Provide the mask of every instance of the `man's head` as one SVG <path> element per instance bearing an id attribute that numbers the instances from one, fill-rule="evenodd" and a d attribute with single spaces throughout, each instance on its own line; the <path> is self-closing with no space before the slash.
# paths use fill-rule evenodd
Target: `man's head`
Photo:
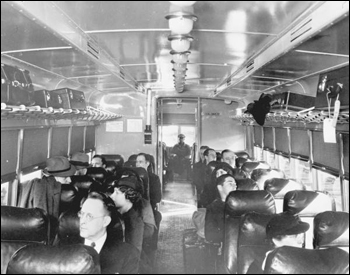
<path id="1" fill-rule="evenodd" d="M 107 227 L 112 221 L 112 211 L 115 206 L 113 202 L 109 197 L 102 193 L 92 192 L 88 196 L 82 205 L 82 207 L 79 213 L 80 221 L 80 236 L 91 241 L 96 241 L 106 233 Z"/>
<path id="2" fill-rule="evenodd" d="M 205 150 L 203 154 L 207 164 L 211 162 L 212 161 L 216 161 L 216 151 L 214 149 L 210 148 L 209 148 Z"/>
<path id="3" fill-rule="evenodd" d="M 72 165 L 71 165 L 69 161 L 66 157 L 60 156 L 56 156 L 54 157 L 48 158 L 46 161 L 46 167 L 43 171 L 43 174 L 49 176 L 54 176 L 56 180 L 57 181 L 62 183 L 63 184 L 67 184 L 71 182 L 70 177 L 74 175 L 76 171 L 76 168 Z"/>
<path id="4" fill-rule="evenodd" d="M 179 134 L 178 137 L 179 143 L 184 143 L 185 137 L 185 135 L 183 134 Z"/>
<path id="5" fill-rule="evenodd" d="M 201 162 L 204 162 L 205 160 L 204 155 L 204 151 L 210 147 L 207 146 L 201 146 L 199 152 Z"/>
<path id="6" fill-rule="evenodd" d="M 89 161 L 89 157 L 87 154 L 79 152 L 75 153 L 71 156 L 70 162 L 73 166 L 74 165 L 77 170 L 75 174 L 78 175 L 85 175 L 86 173 L 86 169 L 90 166 Z"/>
<path id="7" fill-rule="evenodd" d="M 235 163 L 236 158 L 236 154 L 232 151 L 228 149 L 224 150 L 223 150 L 221 154 L 222 156 L 222 161 L 227 163 L 232 167 L 234 168 L 236 164 Z"/>
<path id="8" fill-rule="evenodd" d="M 222 200 L 225 201 L 225 200 L 229 193 L 236 190 L 237 186 L 236 182 L 232 175 L 226 174 L 224 174 L 220 176 L 216 179 L 217 189 Z"/>
<path id="9" fill-rule="evenodd" d="M 136 167 L 141 167 L 145 169 L 147 172 L 148 166 L 149 166 L 151 161 L 150 162 L 150 157 L 149 155 L 144 153 L 141 153 L 137 155 L 136 162 Z"/>
<path id="10" fill-rule="evenodd" d="M 91 162 L 91 166 L 94 167 L 99 167 L 106 168 L 107 164 L 107 162 L 105 158 L 103 156 L 99 155 L 94 155 Z"/>
<path id="11" fill-rule="evenodd" d="M 287 214 L 282 213 L 282 214 L 277 215 L 271 219 L 267 225 L 266 230 L 266 234 L 268 239 L 272 241 L 273 245 L 276 247 L 287 246 L 302 247 L 304 240 L 304 233 L 310 228 L 309 224 L 300 220 L 299 216 L 295 215 Z"/>

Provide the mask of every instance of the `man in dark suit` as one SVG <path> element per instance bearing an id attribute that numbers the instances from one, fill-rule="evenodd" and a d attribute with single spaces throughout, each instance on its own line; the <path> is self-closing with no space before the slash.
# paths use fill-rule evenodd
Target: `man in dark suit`
<path id="1" fill-rule="evenodd" d="M 78 214 L 80 221 L 80 235 L 84 240 L 84 244 L 93 247 L 100 254 L 101 274 L 138 274 L 140 254 L 138 250 L 130 244 L 119 241 L 113 234 L 111 230 L 107 232 L 107 227 L 113 225 L 116 212 L 115 206 L 112 200 L 105 194 L 96 192 L 92 192 L 88 196 L 82 206 L 81 210 Z"/>

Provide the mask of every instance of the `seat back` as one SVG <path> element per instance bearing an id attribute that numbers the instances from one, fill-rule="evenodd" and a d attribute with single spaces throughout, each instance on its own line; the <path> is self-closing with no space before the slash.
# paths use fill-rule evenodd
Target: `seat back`
<path id="1" fill-rule="evenodd" d="M 304 184 L 295 181 L 291 179 L 276 178 L 272 178 L 265 181 L 264 185 L 264 189 L 272 194 L 275 200 L 276 208 L 276 213 L 279 213 L 283 212 L 283 200 L 286 193 L 290 191 L 297 190 L 304 190 L 306 189 L 304 185 Z"/>
<path id="2" fill-rule="evenodd" d="M 86 175 L 91 177 L 92 178 L 96 181 L 101 182 L 99 183 L 103 184 L 107 176 L 107 172 L 104 168 L 100 167 L 89 167 L 87 170 L 87 171 Z"/>
<path id="3" fill-rule="evenodd" d="M 49 228 L 48 217 L 44 210 L 37 208 L 23 208 L 7 206 L 1 206 L 1 274 L 5 274 L 8 263 L 14 252 L 25 245 L 33 243 L 38 243 L 47 244 L 49 236 Z"/>
<path id="4" fill-rule="evenodd" d="M 80 202 L 81 198 L 78 193 L 77 189 L 71 184 L 62 184 L 61 187 L 61 191 L 60 204 L 59 211 L 60 213 L 64 212 L 68 210 L 78 210 L 80 207 Z"/>
<path id="5" fill-rule="evenodd" d="M 237 274 L 246 274 L 250 266 L 254 261 L 263 262 L 266 252 L 271 249 L 270 245 L 266 238 L 266 227 L 268 223 L 275 214 L 265 214 L 254 212 L 249 212 L 241 217 L 240 222 L 239 228 L 238 247 L 238 267 Z"/>
<path id="6" fill-rule="evenodd" d="M 230 193 L 225 202 L 225 217 L 224 252 L 224 268 L 227 273 L 233 274 L 237 272 L 238 266 L 238 259 L 237 255 L 238 247 L 239 225 L 241 216 L 249 212 L 255 211 L 256 212 L 266 214 L 275 214 L 275 207 L 274 200 L 271 194 L 266 191 L 260 190 L 262 191 L 234 191 Z"/>
<path id="7" fill-rule="evenodd" d="M 122 155 L 118 154 L 102 154 L 102 157 L 104 157 L 108 163 L 108 161 L 113 161 L 115 164 L 117 168 L 122 167 L 123 167 L 124 163 L 124 157 Z"/>
<path id="8" fill-rule="evenodd" d="M 264 274 L 349 274 L 349 254 L 341 249 L 334 247 L 326 249 L 314 250 L 286 246 L 284 246 L 276 249 L 267 256 Z"/>
<path id="9" fill-rule="evenodd" d="M 88 194 L 89 191 L 101 190 L 102 188 L 102 183 L 99 182 L 94 180 L 93 178 L 87 175 L 74 175 L 76 176 L 71 176 L 71 184 L 78 190 L 78 194 L 80 198 L 86 198 Z"/>
<path id="10" fill-rule="evenodd" d="M 326 211 L 321 213 L 317 214 L 314 219 L 314 248 L 338 247 L 343 249 L 349 252 L 349 213 L 345 212 Z"/>
<path id="11" fill-rule="evenodd" d="M 97 274 L 101 272 L 100 270 L 99 257 L 95 249 L 91 247 L 78 244 L 73 245 L 66 245 L 57 247 L 53 246 L 37 245 L 29 245 L 21 248 L 13 255 L 8 265 L 7 274 Z"/>
<path id="12" fill-rule="evenodd" d="M 247 191 L 251 190 L 251 191 L 255 190 L 259 190 L 258 186 L 255 181 L 249 178 L 245 178 L 247 179 L 236 179 L 237 189 L 237 190 L 242 191 Z"/>
<path id="13" fill-rule="evenodd" d="M 335 204 L 334 200 L 330 195 L 319 192 L 303 190 L 294 190 L 286 193 L 284 197 L 283 207 L 283 211 L 296 215 L 296 214 L 300 217 L 302 221 L 309 223 L 310 227 L 308 231 L 305 234 L 305 248 L 313 249 L 313 220 L 315 216 L 319 213 L 326 211 L 335 211 Z"/>

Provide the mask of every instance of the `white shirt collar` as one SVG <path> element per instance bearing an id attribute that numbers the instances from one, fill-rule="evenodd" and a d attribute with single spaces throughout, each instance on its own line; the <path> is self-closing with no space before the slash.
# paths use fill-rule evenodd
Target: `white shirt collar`
<path id="1" fill-rule="evenodd" d="M 106 233 L 97 240 L 95 242 L 94 240 L 95 246 L 94 248 L 99 254 L 106 240 L 107 236 L 107 232 L 105 232 Z M 85 238 L 84 244 L 88 246 L 91 246 L 91 244 L 93 241 L 86 239 Z"/>

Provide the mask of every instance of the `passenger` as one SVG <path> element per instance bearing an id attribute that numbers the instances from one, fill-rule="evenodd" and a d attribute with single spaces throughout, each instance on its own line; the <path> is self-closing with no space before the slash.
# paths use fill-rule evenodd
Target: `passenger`
<path id="1" fill-rule="evenodd" d="M 304 241 L 304 233 L 310 228 L 309 224 L 300 220 L 299 216 L 283 213 L 277 215 L 270 220 L 267 225 L 266 230 L 266 235 L 273 249 L 284 246 L 289 246 L 302 248 Z M 265 258 L 257 259 L 252 263 L 248 270 L 247 274 L 262 274 L 265 266 L 265 262 L 268 255 L 273 250 L 266 253 Z"/>
<path id="2" fill-rule="evenodd" d="M 218 243 L 223 242 L 224 236 L 224 213 L 225 201 L 230 192 L 234 191 L 237 187 L 235 179 L 230 174 L 225 174 L 216 179 L 217 188 L 217 192 L 219 193 L 220 198 L 218 198 L 208 205 L 207 208 L 205 220 L 205 237 L 207 241 Z"/>
<path id="3" fill-rule="evenodd" d="M 193 166 L 193 184 L 196 188 L 197 192 L 197 194 L 201 194 L 204 186 L 204 183 L 203 176 L 205 172 L 206 164 L 204 156 L 204 151 L 210 147 L 206 146 L 201 146 L 199 152 L 200 158 L 199 162 L 195 163 Z"/>
<path id="4" fill-rule="evenodd" d="M 75 166 L 76 170 L 75 176 L 76 175 L 86 175 L 87 171 L 87 168 L 90 166 L 89 161 L 89 157 L 87 154 L 79 152 L 73 154 L 70 160 L 70 163 Z"/>
<path id="5" fill-rule="evenodd" d="M 216 152 L 216 160 L 220 162 L 222 161 L 222 154 L 220 152 Z"/>
<path id="6" fill-rule="evenodd" d="M 155 174 L 151 172 L 148 172 L 149 180 L 149 188 L 150 202 L 153 210 L 157 210 L 158 208 L 158 203 L 160 203 L 162 195 L 161 185 L 159 177 Z M 144 153 L 140 153 L 137 157 L 136 162 L 136 167 L 141 167 L 148 171 L 148 167 L 150 164 L 150 157 L 149 155 Z"/>
<path id="7" fill-rule="evenodd" d="M 184 139 L 185 141 L 185 135 L 183 134 L 179 134 L 178 137 L 178 143 L 174 145 L 171 151 L 170 168 L 173 172 L 180 174 L 180 175 L 186 172 L 187 179 L 189 179 L 190 175 L 191 167 L 190 169 L 191 148 L 189 145 L 185 144 Z"/>
<path id="8" fill-rule="evenodd" d="M 216 161 L 217 160 L 216 151 L 214 149 L 210 148 L 209 148 L 205 150 L 203 154 L 207 165 L 212 161 Z"/>
<path id="9" fill-rule="evenodd" d="M 136 164 L 137 154 L 135 154 L 131 155 L 128 159 L 129 160 L 124 163 L 124 167 L 133 168 L 137 167 L 136 166 Z"/>
<path id="10" fill-rule="evenodd" d="M 80 219 L 80 235 L 84 240 L 84 244 L 93 247 L 99 253 L 100 257 L 101 274 L 137 274 L 139 269 L 139 263 L 140 255 L 136 248 L 129 244 L 116 240 L 110 232 L 107 233 L 107 227 L 114 225 L 114 211 L 116 211 L 113 201 L 107 196 L 102 193 L 93 192 L 88 195 L 88 197 L 83 204 L 81 210 L 78 214 Z"/>
<path id="11" fill-rule="evenodd" d="M 94 155 L 91 161 L 91 166 L 94 167 L 101 167 L 105 169 L 106 169 L 107 165 L 107 161 L 106 160 L 103 156 L 99 155 Z"/>
<path id="12" fill-rule="evenodd" d="M 227 163 L 233 168 L 237 167 L 236 166 L 236 162 L 235 162 L 237 157 L 235 153 L 232 151 L 228 149 L 224 149 L 226 150 L 223 150 L 221 154 L 222 156 L 222 161 Z"/>
<path id="13" fill-rule="evenodd" d="M 71 165 L 69 161 L 66 157 L 60 156 L 55 156 L 57 157 L 52 157 L 46 160 L 46 167 L 43 171 L 43 175 L 48 177 L 53 176 L 57 182 L 59 182 L 62 184 L 70 184 L 71 182 L 70 176 L 72 176 L 76 173 L 76 169 L 74 165 Z"/>

